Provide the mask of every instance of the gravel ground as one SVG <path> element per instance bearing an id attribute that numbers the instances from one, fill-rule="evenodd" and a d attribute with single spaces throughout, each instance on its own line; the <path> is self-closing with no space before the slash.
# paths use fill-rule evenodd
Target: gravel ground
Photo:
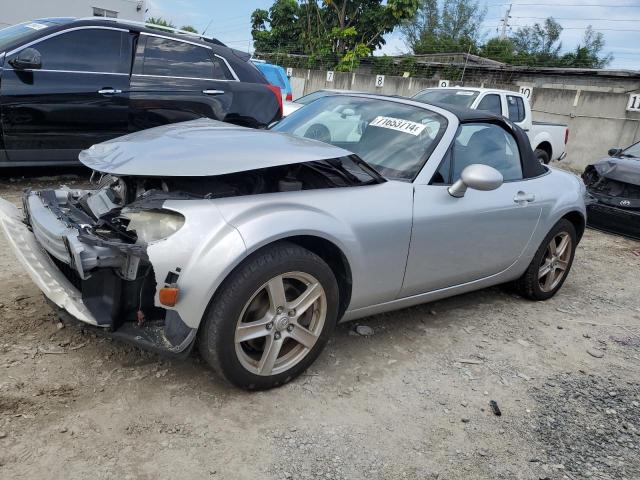
<path id="1" fill-rule="evenodd" d="M 196 354 L 183 361 L 171 361 L 97 336 L 74 326 L 60 324 L 0 238 L 0 283 L 4 290 L 0 300 L 0 478 L 13 479 L 217 479 L 255 478 L 276 479 L 630 479 L 640 479 L 640 243 L 588 230 L 577 251 L 576 262 L 566 284 L 556 297 L 544 303 L 528 302 L 504 289 L 495 288 L 341 325 L 324 353 L 305 375 L 280 389 L 249 394 L 229 387 L 211 373 Z M 21 189 L 61 183 L 76 185 L 84 181 L 83 172 L 73 172 L 81 177 L 0 180 L 0 196 L 18 203 Z M 359 335 L 356 325 L 372 328 L 372 335 Z M 495 415 L 488 402 L 496 400 L 502 416 Z"/>

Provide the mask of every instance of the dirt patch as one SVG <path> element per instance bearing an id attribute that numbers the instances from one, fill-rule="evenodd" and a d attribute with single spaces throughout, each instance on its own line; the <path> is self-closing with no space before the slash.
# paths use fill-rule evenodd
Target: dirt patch
<path id="1" fill-rule="evenodd" d="M 543 388 L 535 388 L 533 395 L 543 409 L 539 410 L 535 420 L 537 424 L 535 428 L 537 440 L 551 463 L 551 470 L 570 473 L 572 478 L 637 478 L 640 469 L 640 385 L 635 381 L 627 381 L 616 374 L 608 378 L 580 373 L 571 373 L 554 376 L 546 381 Z"/>
<path id="2" fill-rule="evenodd" d="M 14 415 L 21 416 L 26 415 L 32 412 L 36 404 L 31 400 L 25 397 L 16 395 L 0 395 L 0 412 L 4 415 Z"/>

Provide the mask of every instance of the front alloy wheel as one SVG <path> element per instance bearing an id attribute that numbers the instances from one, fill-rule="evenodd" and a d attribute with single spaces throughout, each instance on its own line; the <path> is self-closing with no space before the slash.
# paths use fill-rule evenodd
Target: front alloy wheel
<path id="1" fill-rule="evenodd" d="M 326 344 L 334 328 L 338 313 L 339 295 L 338 286 L 333 271 L 318 255 L 300 246 L 287 242 L 280 242 L 264 248 L 249 257 L 234 270 L 218 289 L 205 314 L 198 341 L 201 354 L 214 370 L 239 387 L 252 390 L 270 388 L 284 384 L 302 373 L 318 356 Z"/>
<path id="2" fill-rule="evenodd" d="M 323 287 L 316 278 L 306 272 L 288 272 L 274 277 L 260 287 L 247 302 L 238 319 L 235 334 L 235 350 L 241 364 L 249 371 L 255 374 L 265 376 L 275 375 L 287 371 L 302 361 L 315 345 L 322 331 L 326 319 L 327 309 L 327 299 Z"/>

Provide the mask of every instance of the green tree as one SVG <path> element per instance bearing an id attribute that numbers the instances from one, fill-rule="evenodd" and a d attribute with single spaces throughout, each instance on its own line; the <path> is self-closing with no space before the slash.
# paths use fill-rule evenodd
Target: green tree
<path id="1" fill-rule="evenodd" d="M 181 27 L 181 30 L 194 33 L 197 34 L 199 33 L 197 29 L 194 27 L 190 25 L 186 25 Z"/>
<path id="2" fill-rule="evenodd" d="M 175 28 L 175 26 L 172 22 L 161 17 L 151 17 L 146 20 L 146 23 L 161 26 L 172 28 Z"/>
<path id="3" fill-rule="evenodd" d="M 402 28 L 406 43 L 416 55 L 417 54 L 463 52 L 471 51 L 475 53 L 481 40 L 481 33 L 480 26 L 486 15 L 486 8 L 480 8 L 478 0 L 444 0 L 440 2 L 436 0 L 421 0 L 415 16 L 410 20 L 405 22 Z"/>
<path id="4" fill-rule="evenodd" d="M 560 61 L 563 66 L 578 68 L 603 68 L 610 64 L 613 59 L 612 53 L 601 55 L 605 45 L 604 36 L 601 32 L 595 32 L 590 24 L 586 29 L 581 43 L 577 45 L 574 51 L 563 55 Z"/>
<path id="5" fill-rule="evenodd" d="M 484 57 L 493 59 L 504 63 L 511 64 L 514 62 L 517 57 L 517 49 L 515 44 L 510 38 L 501 39 L 497 37 L 489 40 L 481 47 L 479 54 Z"/>
<path id="6" fill-rule="evenodd" d="M 562 26 L 550 16 L 542 24 L 536 23 L 532 26 L 520 28 L 507 39 L 492 38 L 481 48 L 480 55 L 509 64 L 548 67 L 565 67 L 602 68 L 609 64 L 613 58 L 611 54 L 603 55 L 603 51 L 605 43 L 603 33 L 594 31 L 590 25 L 585 31 L 582 42 L 576 46 L 574 50 L 565 54 L 561 54 L 562 46 L 560 39 L 562 31 Z"/>
<path id="7" fill-rule="evenodd" d="M 563 29 L 561 25 L 551 17 L 548 17 L 543 24 L 536 23 L 532 26 L 522 27 L 517 30 L 510 38 L 514 45 L 517 59 L 520 62 L 527 65 L 548 66 L 555 66 L 558 62 L 560 52 L 562 48 L 560 37 Z"/>
<path id="8" fill-rule="evenodd" d="M 309 66 L 315 66 L 319 63 L 346 71 L 355 67 L 361 59 L 385 43 L 384 35 L 394 30 L 401 22 L 412 17 L 417 9 L 419 0 L 339 0 L 275 0 L 269 10 L 258 9 L 254 11 L 251 17 L 251 28 L 255 51 L 262 53 L 290 53 L 305 54 L 309 56 Z"/>

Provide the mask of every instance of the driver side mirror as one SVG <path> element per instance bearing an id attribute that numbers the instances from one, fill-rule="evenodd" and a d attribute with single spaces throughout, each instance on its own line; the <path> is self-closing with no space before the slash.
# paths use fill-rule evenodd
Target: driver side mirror
<path id="1" fill-rule="evenodd" d="M 35 69 L 41 69 L 42 65 L 41 59 L 41 55 L 39 51 L 33 48 L 26 48 L 18 53 L 16 57 L 9 61 L 9 63 L 13 68 L 18 70 Z"/>
<path id="2" fill-rule="evenodd" d="M 618 147 L 614 148 L 610 148 L 608 151 L 608 155 L 611 157 L 614 157 L 619 156 L 623 149 Z"/>
<path id="3" fill-rule="evenodd" d="M 464 196 L 468 188 L 483 191 L 488 191 L 498 189 L 503 183 L 503 175 L 496 169 L 487 165 L 479 164 L 474 164 L 466 166 L 462 171 L 460 178 L 452 185 L 448 188 L 448 192 L 452 197 L 460 198 Z"/>

